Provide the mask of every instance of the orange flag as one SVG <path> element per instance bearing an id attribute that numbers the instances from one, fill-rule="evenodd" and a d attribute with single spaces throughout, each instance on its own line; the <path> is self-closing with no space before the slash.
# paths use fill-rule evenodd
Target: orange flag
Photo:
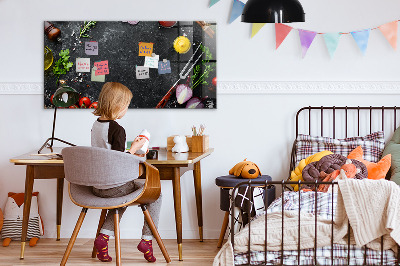
<path id="1" fill-rule="evenodd" d="M 394 21 L 385 24 L 378 27 L 390 44 L 393 48 L 394 49 L 396 50 L 397 46 L 397 37 L 398 25 L 398 21 Z"/>
<path id="2" fill-rule="evenodd" d="M 276 49 L 278 49 L 278 48 L 290 32 L 292 29 L 293 28 L 284 24 L 279 23 L 275 23 L 276 39 Z"/>

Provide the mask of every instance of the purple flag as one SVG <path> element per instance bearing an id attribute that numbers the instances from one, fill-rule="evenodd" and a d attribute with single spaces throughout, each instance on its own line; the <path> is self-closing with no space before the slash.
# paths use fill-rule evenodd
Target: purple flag
<path id="1" fill-rule="evenodd" d="M 302 50 L 302 58 L 304 58 L 307 52 L 315 37 L 317 33 L 317 32 L 310 31 L 299 29 L 299 34 Z"/>

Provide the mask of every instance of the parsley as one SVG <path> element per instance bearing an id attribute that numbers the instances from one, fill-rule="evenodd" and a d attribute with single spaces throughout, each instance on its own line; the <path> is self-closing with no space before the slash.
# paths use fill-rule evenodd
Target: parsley
<path id="1" fill-rule="evenodd" d="M 57 62 L 56 60 L 54 67 L 53 68 L 53 74 L 57 76 L 56 84 L 58 82 L 60 75 L 65 74 L 66 74 L 73 65 L 73 63 L 68 61 L 70 57 L 69 54 L 69 49 L 65 49 L 67 50 L 61 50 L 59 54 L 60 57 Z"/>
<path id="2" fill-rule="evenodd" d="M 210 73 L 214 70 L 215 65 L 208 62 L 213 59 L 212 53 L 211 53 L 210 49 L 202 44 L 201 43 L 200 48 L 204 53 L 205 55 L 205 61 L 204 58 L 201 62 L 201 65 L 200 64 L 195 66 L 192 77 L 192 90 L 196 87 L 201 84 L 206 85 L 208 84 L 207 79 L 208 78 Z M 201 66 L 202 64 L 204 67 L 204 71 L 205 72 L 201 73 Z"/>

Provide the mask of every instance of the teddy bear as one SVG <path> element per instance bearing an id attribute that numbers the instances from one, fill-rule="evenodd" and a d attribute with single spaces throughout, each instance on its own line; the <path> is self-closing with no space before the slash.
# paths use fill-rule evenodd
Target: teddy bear
<path id="1" fill-rule="evenodd" d="M 4 210 L 4 214 L 3 226 L 1 230 L 1 234 L 3 241 L 3 246 L 5 247 L 9 246 L 11 240 L 21 240 L 22 226 L 24 202 L 24 193 L 17 193 L 9 192 L 6 204 Z M 43 235 L 43 225 L 38 209 L 38 200 L 37 200 L 39 192 L 33 192 L 32 195 L 31 206 L 28 225 L 27 239 L 30 239 L 29 244 L 31 246 L 35 246 L 41 235 Z"/>
<path id="2" fill-rule="evenodd" d="M 258 166 L 254 163 L 250 161 L 247 161 L 247 157 L 244 161 L 237 163 L 229 172 L 230 175 L 234 175 L 238 177 L 240 176 L 241 177 L 250 179 L 257 178 L 261 173 Z"/>
<path id="3" fill-rule="evenodd" d="M 189 148 L 186 141 L 186 137 L 184 136 L 176 135 L 173 140 L 175 144 L 176 145 L 172 148 L 172 152 L 176 152 L 179 153 L 184 152 L 188 152 L 189 150 Z"/>

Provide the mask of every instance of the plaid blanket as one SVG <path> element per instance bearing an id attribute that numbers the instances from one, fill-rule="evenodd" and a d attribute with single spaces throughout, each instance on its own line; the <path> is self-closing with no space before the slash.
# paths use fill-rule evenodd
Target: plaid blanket
<path id="1" fill-rule="evenodd" d="M 395 265 L 396 259 L 394 252 L 391 250 L 386 250 L 382 253 L 383 257 L 381 258 L 381 252 L 362 247 L 358 247 L 354 245 L 350 245 L 350 257 L 348 251 L 348 245 L 333 244 L 333 255 L 334 259 L 332 264 L 332 247 L 328 246 L 316 249 L 317 265 L 365 265 L 381 265 L 381 259 L 383 259 L 383 265 Z M 332 219 L 332 212 L 335 216 L 336 200 L 336 194 L 317 192 L 317 196 L 314 191 L 306 192 L 295 192 L 289 191 L 277 199 L 268 207 L 267 214 L 282 211 L 282 203 L 284 210 L 299 210 L 302 212 L 312 213 L 327 219 Z M 300 259 L 300 265 L 314 265 L 314 249 L 301 250 L 299 256 L 297 250 L 287 251 L 285 250 L 283 254 L 283 265 L 298 265 L 298 259 Z M 267 251 L 267 253 L 263 252 L 250 252 L 250 265 L 265 264 L 265 254 L 267 258 L 266 265 L 281 265 L 281 251 Z M 248 253 L 235 254 L 235 265 L 241 265 L 248 264 Z M 265 212 L 254 217 L 255 220 L 261 215 L 265 215 Z M 348 256 L 351 261 L 347 264 Z"/>

